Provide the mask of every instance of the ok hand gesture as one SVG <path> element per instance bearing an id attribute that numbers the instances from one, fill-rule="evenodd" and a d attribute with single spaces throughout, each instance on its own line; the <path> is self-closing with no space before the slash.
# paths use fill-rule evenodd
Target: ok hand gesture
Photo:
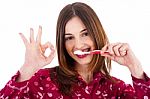
<path id="1" fill-rule="evenodd" d="M 40 26 L 39 25 L 38 33 L 35 41 L 34 36 L 34 31 L 31 27 L 30 32 L 30 40 L 27 40 L 27 39 L 21 32 L 20 35 L 23 41 L 26 48 L 25 56 L 25 60 L 23 65 L 20 71 L 20 72 L 24 73 L 28 71 L 29 73 L 29 71 L 32 72 L 30 71 L 34 72 L 32 74 L 39 69 L 50 63 L 52 62 L 50 61 L 52 61 L 54 57 L 54 53 L 55 51 L 53 45 L 49 42 L 46 43 L 42 45 L 41 42 L 42 31 L 42 27 Z M 46 54 L 44 54 L 46 50 L 47 49 L 48 49 L 49 47 L 51 51 L 48 57 L 44 55 Z"/>

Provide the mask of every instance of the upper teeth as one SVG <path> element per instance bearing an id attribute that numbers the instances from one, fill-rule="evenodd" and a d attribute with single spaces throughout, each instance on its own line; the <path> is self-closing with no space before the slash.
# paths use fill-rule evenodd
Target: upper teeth
<path id="1" fill-rule="evenodd" d="M 90 54 L 90 52 L 83 52 L 80 50 L 76 50 L 78 51 L 74 51 L 74 55 L 75 54 L 79 55 Z"/>
<path id="2" fill-rule="evenodd" d="M 80 50 L 76 50 L 78 51 L 74 51 L 74 54 L 81 55 L 85 54 Z"/>

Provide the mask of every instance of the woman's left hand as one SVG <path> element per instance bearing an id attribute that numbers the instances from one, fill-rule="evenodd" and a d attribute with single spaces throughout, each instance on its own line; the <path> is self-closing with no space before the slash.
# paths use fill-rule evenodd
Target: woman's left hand
<path id="1" fill-rule="evenodd" d="M 102 55 L 103 56 L 107 57 L 116 62 L 120 64 L 128 67 L 133 76 L 137 77 L 138 78 L 142 78 L 143 76 L 143 70 L 140 62 L 134 54 L 131 49 L 129 45 L 130 44 L 124 43 L 112 43 L 114 44 L 109 44 L 105 45 L 102 49 L 102 52 L 104 51 L 108 51 L 109 53 L 110 54 L 106 53 L 102 53 Z"/>

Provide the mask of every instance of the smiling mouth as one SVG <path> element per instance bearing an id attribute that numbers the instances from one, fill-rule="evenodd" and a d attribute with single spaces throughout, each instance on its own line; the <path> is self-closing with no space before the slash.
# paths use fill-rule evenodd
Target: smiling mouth
<path id="1" fill-rule="evenodd" d="M 84 58 L 89 54 L 74 54 L 79 58 Z M 90 48 L 88 48 L 81 50 L 76 50 L 78 51 L 85 52 L 89 52 L 90 50 Z"/>
<path id="2" fill-rule="evenodd" d="M 85 48 L 87 49 L 83 49 L 82 52 L 89 52 L 90 50 L 90 48 Z"/>
<path id="3" fill-rule="evenodd" d="M 75 55 L 79 58 L 84 58 L 88 55 L 86 54 L 82 55 Z"/>

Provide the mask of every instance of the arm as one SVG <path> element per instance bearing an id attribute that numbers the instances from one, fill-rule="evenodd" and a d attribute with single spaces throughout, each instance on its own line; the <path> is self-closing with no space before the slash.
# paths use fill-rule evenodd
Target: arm
<path id="1" fill-rule="evenodd" d="M 102 53 L 102 57 L 103 56 L 107 57 L 116 62 L 122 65 L 127 67 L 130 71 L 132 76 L 133 82 L 134 90 L 129 90 L 132 89 L 130 85 L 130 87 L 128 86 L 124 86 L 122 93 L 123 95 L 126 94 L 126 96 L 131 96 L 130 98 L 134 96 L 141 97 L 148 96 L 146 95 L 150 94 L 150 87 L 149 89 L 150 84 L 150 80 L 146 75 L 143 70 L 141 64 L 130 48 L 128 44 L 124 43 L 116 43 L 112 44 L 109 44 L 103 47 L 102 50 L 103 51 L 109 51 L 109 54 Z"/>
<path id="2" fill-rule="evenodd" d="M 16 81 L 20 75 L 20 74 L 19 70 L 16 74 L 16 75 L 13 76 L 9 82 L 8 80 L 8 82 L 5 86 L 0 92 L 0 99 L 4 99 L 15 98 L 15 99 L 19 98 L 23 98 L 24 97 L 29 98 L 29 94 L 27 93 L 23 93 L 25 92 L 29 92 L 27 90 L 29 89 L 28 84 L 29 86 L 29 80 L 28 80 L 21 82 L 16 82 Z"/>
<path id="3" fill-rule="evenodd" d="M 17 74 L 12 77 L 12 78 L 5 86 L 0 92 L 0 99 L 35 99 L 40 98 L 45 99 L 50 98 L 50 96 L 48 93 L 47 95 L 45 94 L 47 89 L 46 89 L 48 86 L 48 91 L 50 91 L 54 93 L 55 95 L 56 90 L 55 91 L 54 88 L 56 89 L 55 84 L 51 81 L 51 79 L 49 75 L 50 74 L 50 70 L 48 69 L 41 69 L 37 72 L 28 80 L 20 82 L 17 82 L 18 77 L 19 79 L 20 73 L 18 70 Z M 57 95 L 55 96 L 58 96 L 58 94 L 56 93 Z M 49 86 L 47 84 L 48 82 Z M 51 90 L 52 88 L 53 90 Z"/>
<path id="4" fill-rule="evenodd" d="M 131 75 L 132 77 L 133 82 L 133 86 L 132 86 L 129 84 L 125 84 L 123 81 L 116 78 L 113 78 L 118 82 L 116 83 L 115 83 L 112 89 L 114 90 L 112 91 L 116 94 L 113 96 L 118 99 L 118 98 L 123 99 L 149 99 L 150 97 L 150 87 L 149 89 L 150 83 L 150 77 L 149 79 L 145 73 L 144 72 L 144 76 L 146 80 L 145 82 L 145 80 L 136 78 Z"/>
<path id="5" fill-rule="evenodd" d="M 42 28 L 43 27 L 39 26 L 38 34 L 37 35 L 36 40 L 34 40 L 34 32 L 32 28 L 30 30 L 30 40 L 29 42 L 21 32 L 20 35 L 23 41 L 26 48 L 25 57 L 25 61 L 23 65 L 20 70 L 21 75 L 20 76 L 18 79 L 18 81 L 23 81 L 28 79 L 38 70 L 42 68 L 46 65 L 50 63 L 51 63 L 52 59 L 53 61 L 54 56 L 54 52 L 55 52 L 54 48 L 52 44 L 48 42 L 43 45 L 41 44 Z M 44 55 L 45 51 L 48 48 L 50 48 L 51 52 L 48 57 Z"/>
<path id="6" fill-rule="evenodd" d="M 144 72 L 143 75 L 144 79 L 134 78 L 136 77 L 132 76 L 133 84 L 133 86 L 135 90 L 135 94 L 139 96 L 138 99 L 139 97 L 146 99 L 150 98 L 150 79 Z M 145 97 L 146 98 L 144 98 L 144 97 Z"/>
<path id="7" fill-rule="evenodd" d="M 30 88 L 29 84 L 29 80 L 35 73 L 37 71 L 45 66 L 51 62 L 54 56 L 54 48 L 49 42 L 45 43 L 47 44 L 41 45 L 41 43 L 42 27 L 40 25 L 38 32 L 38 34 L 35 41 L 34 38 L 34 34 L 33 29 L 30 29 L 30 40 L 29 42 L 21 32 L 20 35 L 25 45 L 26 49 L 25 56 L 25 60 L 23 65 L 17 74 L 18 75 L 13 76 L 12 78 L 5 86 L 0 92 L 0 98 L 7 97 L 13 97 L 18 98 L 16 97 L 21 97 L 26 96 L 24 97 L 29 97 L 29 93 L 28 92 Z M 51 52 L 49 56 L 47 57 L 44 55 L 45 51 L 48 48 L 50 48 Z"/>
<path id="8" fill-rule="evenodd" d="M 132 75 L 133 76 L 137 78 L 144 79 L 143 76 L 143 69 L 140 62 L 137 58 L 132 51 L 130 47 L 127 43 L 112 43 L 114 44 L 109 44 L 104 46 L 102 49 L 102 51 L 108 51 L 109 53 L 110 54 L 102 53 L 102 57 L 103 56 L 107 57 L 121 65 L 126 66 L 130 71 Z"/>

